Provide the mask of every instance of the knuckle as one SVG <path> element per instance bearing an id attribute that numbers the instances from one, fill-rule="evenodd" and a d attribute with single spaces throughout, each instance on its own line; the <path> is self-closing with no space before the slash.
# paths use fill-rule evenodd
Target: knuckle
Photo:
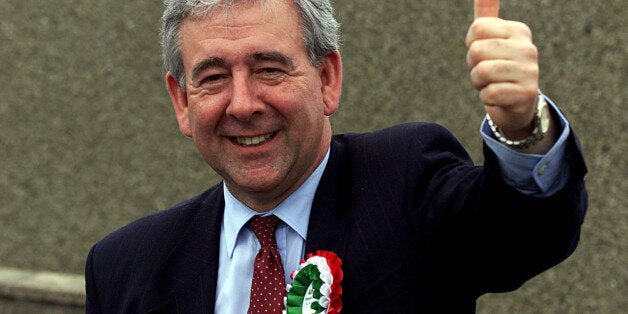
<path id="1" fill-rule="evenodd" d="M 486 22 L 481 19 L 474 21 L 470 28 L 470 29 L 475 36 L 476 37 L 483 37 L 487 32 L 488 26 L 487 28 Z"/>
<path id="2" fill-rule="evenodd" d="M 482 90 L 481 97 L 484 103 L 493 105 L 498 103 L 497 99 L 500 93 L 498 88 L 496 86 L 492 85 L 488 85 Z"/>
<path id="3" fill-rule="evenodd" d="M 524 36 L 530 38 L 532 38 L 532 32 L 529 26 L 523 22 L 515 21 L 513 22 L 516 30 L 519 35 Z"/>
<path id="4" fill-rule="evenodd" d="M 476 41 L 472 43 L 468 50 L 468 55 L 470 60 L 476 62 L 474 61 L 480 60 L 482 55 L 483 55 L 483 49 L 482 44 Z"/>
<path id="5" fill-rule="evenodd" d="M 481 89 L 483 86 L 483 81 L 482 77 L 478 72 L 478 68 L 476 67 L 471 70 L 471 82 L 475 89 Z"/>
<path id="6" fill-rule="evenodd" d="M 534 64 L 530 66 L 528 70 L 529 75 L 535 79 L 537 79 L 539 76 L 539 71 L 540 73 L 539 66 L 536 64 Z M 535 91 L 536 93 L 536 88 Z"/>
<path id="7" fill-rule="evenodd" d="M 485 63 L 480 63 L 473 69 L 473 73 L 476 78 L 480 80 L 485 80 L 489 75 L 490 71 L 489 66 Z"/>
<path id="8" fill-rule="evenodd" d="M 531 60 L 535 60 L 538 59 L 538 48 L 534 45 L 530 43 L 525 45 L 521 48 L 522 53 L 529 59 Z"/>
<path id="9" fill-rule="evenodd" d="M 533 35 L 531 28 L 526 24 L 521 23 L 523 24 L 523 29 L 522 27 L 523 34 L 532 39 Z"/>

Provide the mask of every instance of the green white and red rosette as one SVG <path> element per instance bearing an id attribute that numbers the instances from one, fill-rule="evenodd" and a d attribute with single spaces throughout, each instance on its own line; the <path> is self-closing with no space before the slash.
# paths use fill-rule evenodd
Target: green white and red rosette
<path id="1" fill-rule="evenodd" d="M 343 306 L 340 297 L 342 292 L 341 283 L 343 276 L 340 258 L 333 252 L 319 250 L 314 254 L 308 254 L 295 271 L 290 275 L 294 283 L 287 285 L 287 295 L 285 299 L 285 307 L 284 314 L 316 314 L 320 313 L 331 314 L 338 314 Z"/>

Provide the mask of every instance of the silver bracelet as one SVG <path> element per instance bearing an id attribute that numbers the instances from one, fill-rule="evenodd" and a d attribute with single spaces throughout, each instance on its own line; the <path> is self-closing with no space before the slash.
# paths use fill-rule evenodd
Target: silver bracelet
<path id="1" fill-rule="evenodd" d="M 521 140 L 510 140 L 505 137 L 502 130 L 493 122 L 488 114 L 486 116 L 487 121 L 496 139 L 503 144 L 510 147 L 521 149 L 529 147 L 541 141 L 547 131 L 547 119 L 549 119 L 549 110 L 544 96 L 539 89 L 537 106 L 533 121 L 534 125 L 534 129 L 531 135 Z"/>

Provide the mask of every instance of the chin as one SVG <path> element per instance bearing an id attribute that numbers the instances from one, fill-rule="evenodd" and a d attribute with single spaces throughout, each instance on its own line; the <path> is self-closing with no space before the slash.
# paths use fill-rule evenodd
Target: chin
<path id="1" fill-rule="evenodd" d="M 273 190 L 276 190 L 282 181 L 278 178 L 274 178 L 270 175 L 266 174 L 251 174 L 244 177 L 230 181 L 229 187 L 237 187 L 238 190 L 248 194 L 272 194 Z"/>

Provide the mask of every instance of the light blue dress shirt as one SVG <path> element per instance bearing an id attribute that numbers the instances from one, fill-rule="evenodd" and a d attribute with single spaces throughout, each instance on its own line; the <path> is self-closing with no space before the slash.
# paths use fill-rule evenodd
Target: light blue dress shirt
<path id="1" fill-rule="evenodd" d="M 215 313 L 235 314 L 247 312 L 249 302 L 254 260 L 260 245 L 253 232 L 249 229 L 247 222 L 258 213 L 237 200 L 223 183 L 225 203 L 225 213 L 221 230 L 216 302 Z M 570 132 L 568 122 L 552 102 L 547 100 L 559 119 L 562 131 L 556 144 L 546 155 L 533 155 L 519 153 L 501 144 L 494 138 L 486 120 L 482 123 L 481 132 L 486 143 L 496 154 L 504 172 L 504 177 L 507 182 L 522 192 L 530 195 L 541 196 L 550 195 L 564 186 L 566 176 L 561 175 L 569 171 L 568 166 L 563 161 L 567 138 Z M 317 187 L 329 158 L 329 150 L 326 157 L 305 182 L 291 195 L 274 209 L 262 215 L 277 215 L 281 220 L 276 233 L 278 247 L 284 268 L 286 283 L 291 283 L 290 275 L 298 266 L 305 253 L 305 244 L 311 207 Z"/>
<path id="2" fill-rule="evenodd" d="M 565 186 L 569 171 L 569 166 L 564 160 L 564 154 L 566 147 L 566 142 L 570 132 L 569 122 L 552 101 L 546 97 L 546 100 L 555 119 L 558 123 L 559 137 L 553 147 L 544 155 L 526 154 L 518 152 L 509 148 L 498 141 L 494 136 L 485 118 L 480 129 L 485 142 L 490 149 L 495 152 L 503 172 L 503 176 L 506 182 L 521 192 L 528 195 L 540 197 L 552 195 Z"/>

